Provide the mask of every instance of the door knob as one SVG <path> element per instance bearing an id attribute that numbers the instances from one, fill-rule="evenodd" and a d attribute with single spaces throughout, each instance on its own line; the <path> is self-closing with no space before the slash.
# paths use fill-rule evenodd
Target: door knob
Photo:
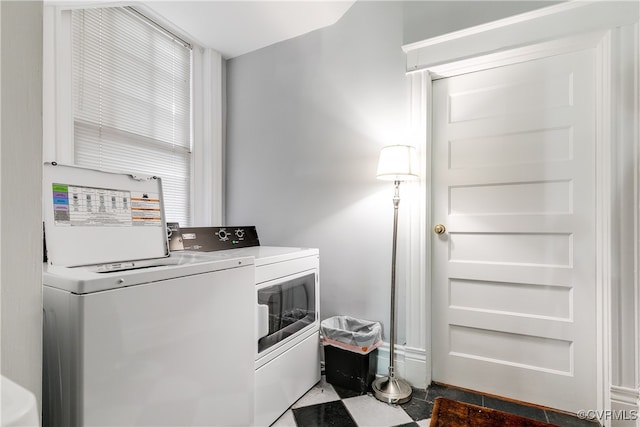
<path id="1" fill-rule="evenodd" d="M 442 224 L 438 224 L 434 226 L 434 232 L 439 235 L 444 234 L 446 231 L 446 227 Z"/>

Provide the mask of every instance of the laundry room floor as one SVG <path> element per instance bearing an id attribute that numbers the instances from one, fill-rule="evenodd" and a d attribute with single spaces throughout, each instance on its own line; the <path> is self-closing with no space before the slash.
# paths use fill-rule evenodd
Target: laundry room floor
<path id="1" fill-rule="evenodd" d="M 274 423 L 271 427 L 307 427 L 322 426 L 345 427 L 381 427 L 428 426 L 436 397 L 443 397 L 516 414 L 529 418 L 554 424 L 563 427 L 598 427 L 599 423 L 580 419 L 566 414 L 525 405 L 463 390 L 433 384 L 426 390 L 414 389 L 411 401 L 401 405 L 390 405 L 377 400 L 371 393 L 362 394 L 326 383 L 324 375 L 320 382 L 302 397 Z"/>

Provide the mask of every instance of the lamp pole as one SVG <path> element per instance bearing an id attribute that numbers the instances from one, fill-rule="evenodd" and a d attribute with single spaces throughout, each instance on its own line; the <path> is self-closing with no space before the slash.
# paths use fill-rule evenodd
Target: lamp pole
<path id="1" fill-rule="evenodd" d="M 391 300 L 390 321 L 391 327 L 390 334 L 389 377 L 394 378 L 395 374 L 395 322 L 396 304 L 395 300 L 396 294 L 396 265 L 397 243 L 398 210 L 400 199 L 399 193 L 400 181 L 396 180 L 394 183 L 395 189 L 393 201 L 394 211 L 393 231 L 392 242 L 392 255 L 391 278 Z"/>
<path id="2" fill-rule="evenodd" d="M 410 400 L 412 392 L 411 386 L 405 381 L 395 375 L 395 316 L 396 306 L 395 302 L 396 288 L 396 263 L 397 241 L 398 210 L 400 201 L 399 188 L 401 181 L 395 179 L 394 184 L 395 190 L 393 199 L 394 213 L 392 244 L 391 288 L 390 330 L 389 373 L 387 377 L 382 377 L 375 380 L 372 385 L 374 396 L 379 400 L 393 404 L 401 404 Z"/>

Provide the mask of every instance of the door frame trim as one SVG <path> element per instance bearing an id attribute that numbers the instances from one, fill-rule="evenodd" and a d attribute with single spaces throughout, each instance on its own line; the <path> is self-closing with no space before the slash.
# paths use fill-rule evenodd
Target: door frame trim
<path id="1" fill-rule="evenodd" d="M 633 24 L 638 22 L 638 2 L 628 1 L 616 2 L 614 8 L 609 0 L 596 0 L 588 1 L 574 0 L 543 8 L 417 42 L 402 46 L 407 60 L 406 66 L 407 72 L 428 69 L 468 58 L 475 58 L 495 52 L 502 52 L 524 46 L 542 43 L 549 40 L 563 39 L 570 36 L 611 29 Z"/>
<path id="2" fill-rule="evenodd" d="M 619 408 L 629 409 L 628 401 L 617 402 L 615 389 L 625 387 L 640 390 L 640 296 L 638 264 L 640 225 L 638 201 L 640 184 L 638 143 L 640 133 L 638 91 L 640 85 L 638 27 L 639 6 L 637 2 L 616 3 L 615 9 L 605 1 L 590 2 L 569 2 L 402 47 L 407 54 L 410 141 L 419 149 L 422 170 L 419 195 L 411 204 L 409 225 L 411 237 L 418 229 L 425 238 L 409 240 L 407 306 L 407 346 L 425 348 L 424 378 L 406 378 L 415 383 L 431 383 L 431 320 L 429 315 L 431 304 L 431 232 L 431 190 L 430 185 L 432 80 L 588 48 L 597 49 L 596 173 L 596 252 L 597 348 L 598 407 L 584 409 L 608 410 Z M 611 315 L 618 314 L 622 283 L 625 279 L 633 284 L 631 313 L 623 313 L 633 325 L 631 331 L 621 332 Z M 623 340 L 633 340 L 634 354 L 631 358 L 621 353 Z M 623 207 L 632 205 L 619 202 L 620 195 L 633 201 L 633 215 L 623 213 Z M 614 257 L 631 250 L 631 265 L 618 262 Z M 512 41 L 499 49 L 495 48 L 496 36 Z M 552 34 L 557 40 L 549 40 L 549 28 L 553 28 Z M 639 410 L 640 402 L 636 403 L 630 410 Z M 609 425 L 610 419 L 602 419 L 603 425 Z M 564 26 L 556 28 L 558 22 L 563 22 Z M 625 238 L 622 231 L 633 238 Z"/>

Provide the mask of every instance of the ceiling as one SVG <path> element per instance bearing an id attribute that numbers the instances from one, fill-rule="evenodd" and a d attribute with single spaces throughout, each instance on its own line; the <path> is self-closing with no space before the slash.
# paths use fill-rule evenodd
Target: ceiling
<path id="1" fill-rule="evenodd" d="M 262 0 L 248 1 L 244 0 L 226 1 L 213 0 L 183 1 L 144 0 L 132 3 L 142 12 L 146 12 L 161 23 L 170 27 L 169 29 L 185 37 L 189 41 L 204 47 L 211 48 L 219 52 L 226 58 L 232 58 L 333 24 L 338 21 L 356 0 L 319 1 L 315 0 L 280 1 Z"/>

